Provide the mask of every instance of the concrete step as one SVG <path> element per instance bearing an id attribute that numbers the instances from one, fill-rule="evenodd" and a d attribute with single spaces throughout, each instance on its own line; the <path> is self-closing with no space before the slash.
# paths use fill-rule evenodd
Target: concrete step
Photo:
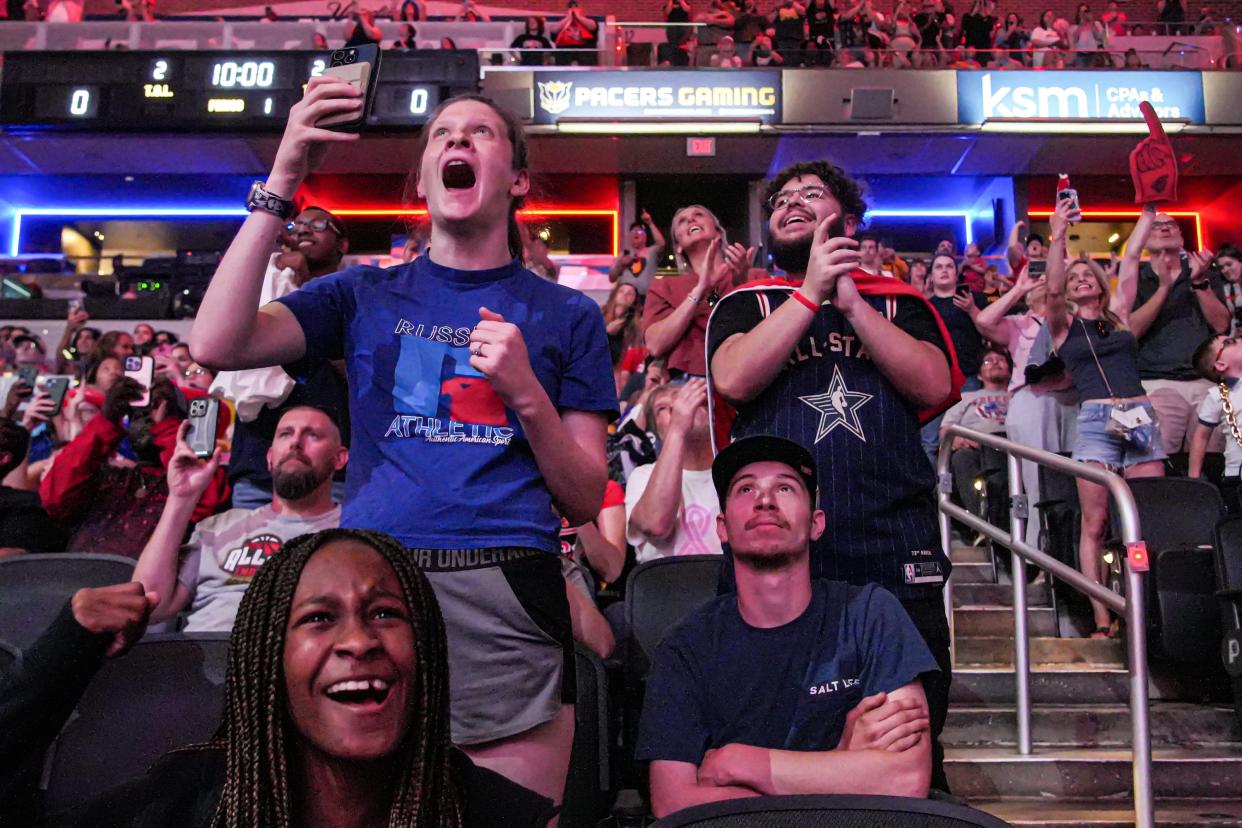
<path id="1" fill-rule="evenodd" d="M 1042 750 L 1025 757 L 1003 748 L 953 748 L 945 752 L 945 769 L 952 792 L 969 800 L 977 798 L 1043 797 L 1095 799 L 1115 798 L 1119 801 L 1130 801 L 1132 779 L 1131 755 L 1129 749 L 1074 749 Z M 1212 799 L 1236 799 L 1242 788 L 1242 747 L 1213 746 L 1193 749 L 1174 748 L 1153 750 L 1152 784 L 1156 797 Z"/>
<path id="2" fill-rule="evenodd" d="M 991 563 L 991 556 L 987 546 L 976 546 L 956 545 L 950 551 L 950 559 L 956 568 L 959 564 L 976 563 Z"/>
<path id="3" fill-rule="evenodd" d="M 1032 736 L 1035 747 L 1128 747 L 1131 743 L 1131 719 L 1129 707 L 1124 705 L 1069 705 L 1037 705 L 1032 712 Z M 1153 745 L 1158 748 L 1228 743 L 1238 743 L 1240 738 L 1232 709 L 1222 705 L 1203 705 L 1174 702 L 1157 702 L 1150 705 L 1150 722 Z M 1017 744 L 1016 714 L 1013 707 L 973 707 L 957 706 L 950 709 L 941 740 L 946 747 L 1013 747 Z"/>
<path id="4" fill-rule="evenodd" d="M 1012 607 L 961 606 L 954 609 L 954 635 L 975 637 L 986 636 L 1012 637 L 1014 630 L 1014 620 Z M 1029 607 L 1027 615 L 1028 635 L 1035 636 L 1055 637 L 1057 633 L 1057 620 L 1055 612 L 1051 607 Z"/>
<path id="5" fill-rule="evenodd" d="M 1031 669 L 1031 696 L 1033 704 L 1064 704 L 1071 700 L 1079 704 L 1129 704 L 1129 676 L 1125 669 L 1076 665 L 1048 665 Z M 950 695 L 951 708 L 957 705 L 977 707 L 1012 705 L 1016 697 L 1014 670 L 1010 667 L 966 667 L 954 669 Z M 1149 681 L 1149 699 L 1154 700 L 1200 700 L 1203 696 L 1202 683 L 1191 678 L 1162 675 Z"/>
<path id="6" fill-rule="evenodd" d="M 1019 828 L 1131 828 L 1134 824 L 1134 814 L 1129 801 L 1067 800 L 1050 801 L 1027 799 L 1005 800 L 971 800 L 971 806 L 990 813 Z M 1162 800 L 1156 803 L 1156 824 L 1161 828 L 1172 828 L 1179 826 L 1198 828 L 1221 828 L 1242 825 L 1242 800 Z"/>
<path id="7" fill-rule="evenodd" d="M 990 563 L 976 562 L 968 562 L 966 563 L 954 563 L 952 573 L 954 587 L 967 584 L 994 584 L 994 572 Z"/>
<path id="8" fill-rule="evenodd" d="M 976 583 L 958 583 L 954 573 L 953 580 L 953 603 L 955 607 L 972 606 L 1013 607 L 1013 587 L 1008 584 Z M 1027 598 L 1028 606 L 1051 606 L 1051 594 L 1047 583 L 1027 586 Z"/>
<path id="9" fill-rule="evenodd" d="M 1030 641 L 1030 651 L 1031 664 L 1089 664 L 1098 667 L 1121 667 L 1125 662 L 1125 643 L 1116 638 L 1052 638 L 1031 636 Z M 985 637 L 955 636 L 954 643 L 957 665 L 995 665 L 999 667 L 1010 667 L 1013 663 L 1013 637 Z"/>
<path id="10" fill-rule="evenodd" d="M 1031 665 L 1048 664 L 1080 664 L 1098 666 L 1124 666 L 1125 643 L 1118 639 L 1034 637 L 1029 639 L 1029 657 Z M 975 637 L 956 635 L 955 640 L 955 663 L 959 665 L 984 665 L 1009 666 L 1013 664 L 1014 642 L 1013 637 Z"/>

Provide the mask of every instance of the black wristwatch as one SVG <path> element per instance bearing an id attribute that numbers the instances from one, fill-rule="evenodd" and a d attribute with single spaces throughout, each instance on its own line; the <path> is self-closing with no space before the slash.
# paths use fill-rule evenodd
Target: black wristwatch
<path id="1" fill-rule="evenodd" d="M 1204 279 L 1200 281 L 1190 281 L 1190 286 L 1192 289 L 1201 291 L 1210 289 L 1210 283 L 1208 279 Z"/>
<path id="2" fill-rule="evenodd" d="M 297 211 L 293 201 L 276 196 L 267 190 L 263 182 L 255 181 L 252 185 L 246 200 L 246 207 L 249 211 L 262 210 L 270 213 L 287 222 Z"/>

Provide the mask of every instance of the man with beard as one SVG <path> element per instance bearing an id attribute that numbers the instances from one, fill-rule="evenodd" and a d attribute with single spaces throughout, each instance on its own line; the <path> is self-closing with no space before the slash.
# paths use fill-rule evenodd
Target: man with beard
<path id="1" fill-rule="evenodd" d="M 804 447 L 775 436 L 751 436 L 730 444 L 713 461 L 712 477 L 722 510 L 715 523 L 720 540 L 731 545 L 737 590 L 698 608 L 665 637 L 655 652 L 640 725 L 637 757 L 650 762 L 651 803 L 657 817 L 697 804 L 757 795 L 860 794 L 926 797 L 930 774 L 929 719 L 923 683 L 937 672 L 936 663 L 897 600 L 881 587 L 812 579 L 810 546 L 825 530 L 825 513 L 818 509 L 815 461 Z"/>
<path id="2" fill-rule="evenodd" d="M 185 545 L 181 546 L 195 502 L 218 469 L 218 458 L 198 459 L 180 434 L 168 473 L 169 496 L 159 521 L 137 563 L 133 578 L 159 597 L 151 621 L 163 621 L 189 607 L 185 632 L 230 631 L 245 588 L 268 556 L 278 553 L 285 542 L 295 537 L 339 526 L 340 506 L 331 499 L 332 474 L 344 468 L 349 457 L 334 417 L 326 410 L 304 405 L 287 410 L 280 419 L 266 460 L 273 480 L 274 500 L 256 509 L 235 508 L 200 522 Z"/>
<path id="3" fill-rule="evenodd" d="M 183 393 L 166 379 L 159 378 L 152 384 L 148 406 L 136 406 L 144 391 L 140 383 L 123 377 L 108 390 L 99 414 L 93 417 L 73 440 L 56 452 L 40 486 L 40 497 L 49 516 L 71 530 L 66 552 L 120 555 L 133 558 L 156 524 L 168 493 L 165 472 L 174 452 L 178 428 L 185 418 L 187 405 Z M 228 487 L 222 471 L 210 477 L 189 518 L 195 523 L 218 510 L 228 500 Z M 136 463 L 114 457 L 127 436 L 136 458 Z"/>
<path id="4" fill-rule="evenodd" d="M 870 275 L 859 269 L 858 242 L 852 238 L 867 209 L 856 183 L 829 162 L 802 162 L 782 170 L 768 185 L 769 232 L 774 262 L 788 274 L 786 279 L 738 289 L 719 301 L 707 326 L 709 381 L 716 394 L 736 409 L 736 418 L 729 424 L 730 406 L 712 405 L 718 439 L 772 433 L 809 447 L 816 460 L 828 528 L 811 544 L 811 577 L 839 580 L 858 586 L 876 582 L 897 596 L 924 637 L 941 670 L 926 686 L 933 735 L 939 732 L 947 712 L 950 673 L 949 632 L 943 604 L 943 586 L 951 566 L 941 551 L 935 507 L 933 474 L 920 445 L 920 424 L 951 405 L 963 381 L 946 328 L 922 295 L 898 280 Z M 945 789 L 938 745 L 933 744 L 933 786 Z"/>
<path id="5" fill-rule="evenodd" d="M 227 473 L 233 489 L 233 507 L 255 509 L 271 501 L 273 485 L 266 458 L 278 423 L 286 410 L 299 405 L 320 406 L 338 413 L 346 447 L 350 436 L 348 389 L 342 368 L 323 362 L 294 381 L 279 367 L 220 372 L 211 384 L 211 391 L 235 402 L 237 416 Z M 337 272 L 349 247 L 346 228 L 336 216 L 321 208 L 308 205 L 285 228 L 278 252 L 271 254 L 260 300 L 261 305 L 293 292 L 314 279 Z M 344 475 L 337 475 L 333 498 L 339 502 L 343 497 Z"/>

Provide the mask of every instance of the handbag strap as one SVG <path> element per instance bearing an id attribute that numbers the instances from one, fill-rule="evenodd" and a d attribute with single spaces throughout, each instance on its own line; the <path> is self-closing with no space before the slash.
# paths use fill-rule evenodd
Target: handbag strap
<path id="1" fill-rule="evenodd" d="M 1109 393 L 1110 397 L 1114 402 L 1118 399 L 1109 382 L 1106 374 L 1103 369 L 1090 337 L 1084 320 L 1080 317 L 1078 318 L 1091 354 L 1099 372 Z"/>

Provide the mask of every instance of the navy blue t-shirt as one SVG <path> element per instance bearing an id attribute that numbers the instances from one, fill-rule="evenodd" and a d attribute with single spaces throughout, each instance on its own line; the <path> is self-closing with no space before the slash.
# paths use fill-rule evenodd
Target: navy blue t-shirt
<path id="1" fill-rule="evenodd" d="M 641 719 L 636 757 L 642 761 L 665 760 L 700 764 L 705 752 L 734 742 L 769 749 L 821 751 L 837 748 L 847 715 L 865 696 L 894 691 L 926 673 L 937 672 L 937 666 L 917 629 L 894 595 L 877 586 L 853 587 L 839 581 L 817 580 L 812 583 L 812 601 L 802 615 L 784 626 L 767 629 L 752 627 L 740 616 L 736 594 L 722 595 L 693 613 L 662 640 L 654 656 Z"/>
<path id="2" fill-rule="evenodd" d="M 383 269 L 361 265 L 314 281 L 278 300 L 295 314 L 307 342 L 305 358 L 286 369 L 293 374 L 324 359 L 344 359 L 348 370 L 352 439 L 341 527 L 383 530 L 412 548 L 475 548 L 525 547 L 557 552 L 560 521 L 515 412 L 507 408 L 482 374 L 469 365 L 469 337 L 482 305 L 520 328 L 535 374 L 556 408 L 614 414 L 616 397 L 601 311 L 587 295 L 537 277 L 516 262 L 482 271 L 461 271 L 437 265 L 424 255 L 410 264 Z"/>
<path id="3" fill-rule="evenodd" d="M 920 441 L 919 411 L 876 366 L 855 330 L 837 308 L 824 304 L 777 377 L 754 399 L 738 407 L 730 438 L 767 434 L 785 437 L 809 449 L 817 462 L 821 508 L 827 513 L 827 529 L 811 546 L 811 577 L 845 581 L 857 585 L 876 582 L 903 599 L 925 597 L 942 587 L 952 568 L 941 548 L 934 495 L 934 473 Z M 738 289 L 721 299 L 711 315 L 707 333 L 709 359 L 729 337 L 752 330 L 791 297 L 788 286 Z M 933 311 L 919 296 L 864 296 L 866 301 L 909 335 L 948 351 Z"/>
<path id="4" fill-rule="evenodd" d="M 967 379 L 977 376 L 981 366 L 984 347 L 983 339 L 969 314 L 956 306 L 953 297 L 932 296 L 928 300 L 942 318 L 952 340 L 960 368 Z M 986 308 L 988 303 L 986 295 L 980 292 L 972 292 L 971 297 L 978 308 Z"/>

